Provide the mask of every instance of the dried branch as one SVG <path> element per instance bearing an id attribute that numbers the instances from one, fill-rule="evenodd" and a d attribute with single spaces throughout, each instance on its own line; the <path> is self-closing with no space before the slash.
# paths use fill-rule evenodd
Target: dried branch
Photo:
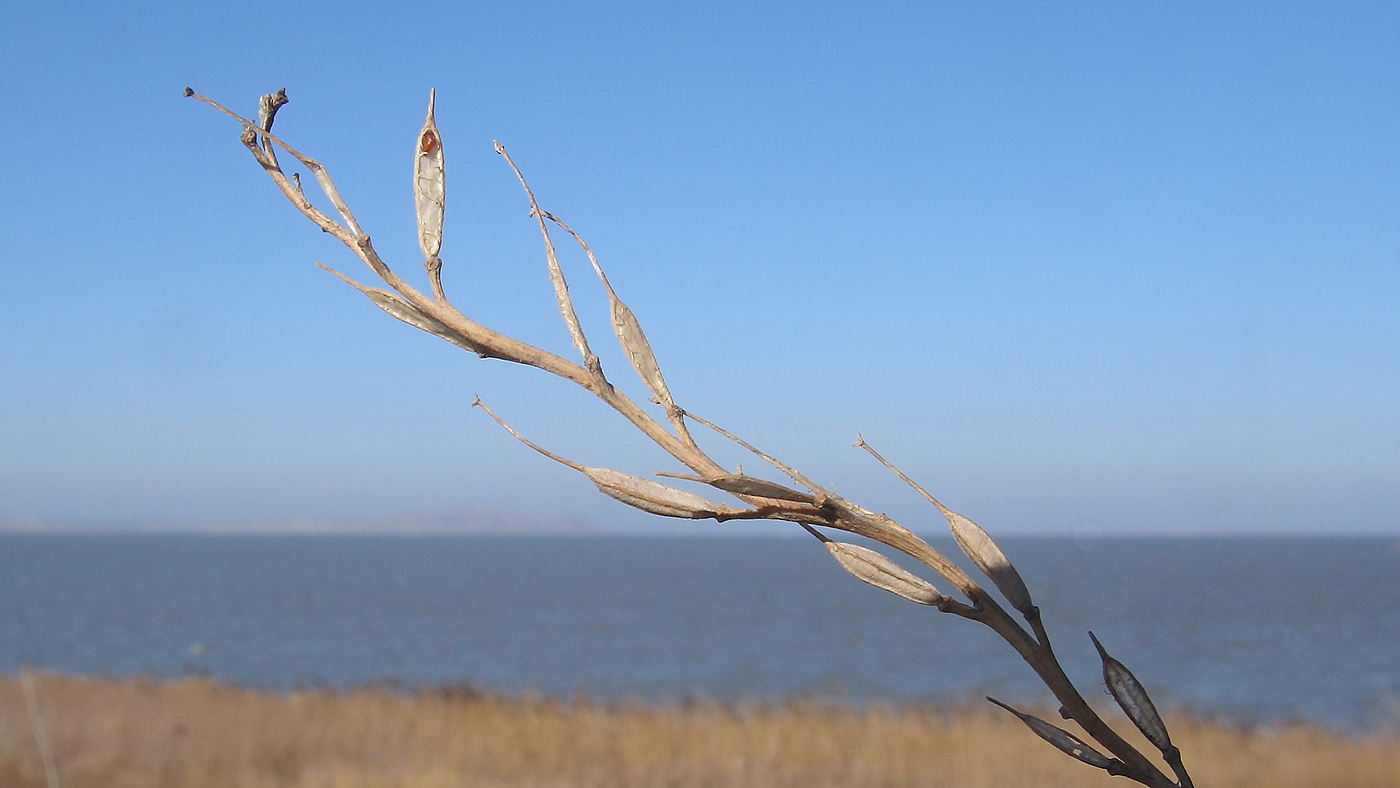
<path id="1" fill-rule="evenodd" d="M 323 265 L 393 317 L 481 356 L 528 365 L 570 381 L 599 398 L 691 472 L 658 474 L 706 485 L 744 501 L 743 509 L 720 504 L 692 492 L 613 469 L 583 465 L 530 442 L 478 399 L 473 403 L 526 446 L 585 475 L 601 492 L 632 507 L 659 515 L 691 519 L 764 519 L 797 523 L 822 542 L 843 569 L 864 582 L 914 602 L 986 625 L 1016 650 L 1060 703 L 1063 716 L 1076 722 L 1109 756 L 1066 731 L 993 700 L 1026 723 L 1037 734 L 1077 760 L 1153 788 L 1193 788 L 1158 714 L 1135 677 L 1098 645 L 1110 691 L 1135 724 L 1158 747 L 1178 778 L 1173 781 L 1099 717 L 1062 670 L 1025 583 L 996 542 L 972 520 L 949 509 L 858 437 L 857 444 L 921 494 L 942 513 L 960 547 L 1030 625 L 1029 633 L 981 586 L 952 561 L 893 519 L 847 500 L 728 431 L 677 407 L 639 321 L 617 294 L 587 242 L 561 219 L 541 209 L 523 174 L 499 141 L 494 146 L 520 182 L 543 241 L 549 278 L 572 341 L 583 357 L 582 365 L 490 329 L 468 318 L 447 300 L 440 281 L 445 172 L 441 137 L 434 118 L 435 94 L 430 93 L 427 117 L 415 140 L 414 193 L 419 239 L 432 294 L 427 296 L 403 280 L 378 255 L 323 166 L 270 133 L 276 112 L 288 102 L 284 90 L 262 97 L 257 124 L 186 87 L 185 93 L 238 120 L 241 140 L 286 198 L 313 223 L 342 242 L 390 288 L 367 286 Z M 548 226 L 551 222 L 570 235 L 585 253 L 609 300 L 612 328 L 628 359 L 668 418 L 670 431 L 607 380 L 578 319 Z M 685 424 L 687 417 L 762 458 L 806 491 L 724 469 L 695 442 Z M 864 546 L 832 540 L 817 530 L 818 525 L 866 537 L 913 558 L 952 584 L 968 601 L 955 600 L 884 555 Z M 277 159 L 278 147 L 309 168 L 341 219 L 337 221 L 310 203 L 297 176 L 287 177 Z"/>

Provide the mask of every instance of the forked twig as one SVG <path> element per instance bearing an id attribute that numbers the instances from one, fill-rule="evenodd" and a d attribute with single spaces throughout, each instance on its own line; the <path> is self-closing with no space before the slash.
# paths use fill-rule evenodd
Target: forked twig
<path id="1" fill-rule="evenodd" d="M 315 225 L 338 238 L 390 288 L 369 287 L 325 266 L 395 318 L 480 355 L 529 365 L 572 382 L 603 400 L 691 473 L 660 473 L 730 494 L 744 503 L 743 508 L 720 504 L 690 491 L 609 468 L 587 466 L 551 452 L 524 437 L 478 399 L 473 403 L 528 447 L 587 476 L 600 491 L 634 508 L 664 516 L 695 519 L 766 519 L 798 523 L 825 546 L 839 566 L 858 579 L 908 600 L 987 625 L 1013 647 L 1060 703 L 1062 716 L 1075 722 L 1106 754 L 1072 733 L 988 698 L 1026 723 L 1039 736 L 1080 762 L 1153 788 L 1193 788 L 1178 751 L 1141 684 L 1094 639 L 1104 665 L 1104 679 L 1119 706 L 1158 749 L 1176 777 L 1175 781 L 1111 728 L 1084 699 L 1059 664 L 1029 590 L 1007 556 L 982 527 L 942 503 L 858 437 L 857 444 L 926 498 L 945 518 L 959 546 L 1031 628 L 1029 632 L 990 593 L 952 561 L 893 519 L 847 500 L 724 429 L 677 407 L 639 321 L 617 294 L 587 242 L 563 221 L 541 208 L 524 175 L 499 141 L 494 146 L 520 181 L 543 241 L 548 274 L 570 338 L 583 357 L 582 365 L 485 327 L 458 311 L 444 295 L 439 275 L 445 180 L 441 138 L 433 114 L 435 96 L 430 94 L 428 116 L 415 142 L 414 188 L 419 232 L 431 296 L 409 285 L 379 257 L 323 166 L 270 133 L 275 113 L 287 101 L 284 90 L 264 97 L 256 123 L 187 88 L 184 95 L 203 101 L 241 122 L 241 140 L 289 201 Z M 583 250 L 609 301 L 614 332 L 629 361 L 665 414 L 670 430 L 607 380 L 578 319 L 549 229 L 551 222 L 570 235 Z M 698 445 L 686 427 L 689 418 L 760 457 L 806 491 L 722 468 Z M 952 584 L 967 602 L 944 595 L 926 580 L 869 547 L 829 539 L 818 526 L 866 536 L 916 560 Z M 337 221 L 310 203 L 296 176 L 286 177 L 275 155 L 278 147 L 309 168 L 341 219 Z"/>

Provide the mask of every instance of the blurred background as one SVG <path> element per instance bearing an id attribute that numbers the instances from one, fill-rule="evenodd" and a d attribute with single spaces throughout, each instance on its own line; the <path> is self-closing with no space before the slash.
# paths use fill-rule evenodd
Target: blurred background
<path id="1" fill-rule="evenodd" d="M 530 178 L 542 205 L 585 234 L 650 335 L 678 401 L 857 499 L 923 528 L 937 525 L 924 505 L 850 444 L 858 431 L 897 464 L 997 534 L 1400 533 L 1400 364 L 1397 53 L 1400 12 L 1391 4 L 984 5 L 957 3 L 419 3 L 406 10 L 375 3 L 58 2 L 6 4 L 0 11 L 0 98 L 8 109 L 0 152 L 0 259 L 8 293 L 0 325 L 0 518 L 12 529 L 396 530 L 431 513 L 447 529 L 735 532 L 638 516 L 512 440 L 468 403 L 478 394 L 528 436 L 578 461 L 643 473 L 675 467 L 597 401 L 535 371 L 478 359 L 390 319 L 311 262 L 367 277 L 353 257 L 293 211 L 239 144 L 237 123 L 179 94 L 186 84 L 248 114 L 262 93 L 288 89 L 277 133 L 324 162 L 388 261 L 421 284 L 410 188 L 411 148 L 433 86 L 449 165 L 444 279 L 451 298 L 476 320 L 569 355 L 521 190 L 490 144 L 501 139 Z M 609 338 L 602 293 L 572 249 L 563 261 L 593 341 L 618 383 L 644 393 Z M 713 442 L 724 462 L 758 466 Z"/>

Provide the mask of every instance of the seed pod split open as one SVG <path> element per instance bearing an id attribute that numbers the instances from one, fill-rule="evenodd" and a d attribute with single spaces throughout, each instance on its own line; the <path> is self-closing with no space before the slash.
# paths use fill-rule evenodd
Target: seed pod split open
<path id="1" fill-rule="evenodd" d="M 960 548 L 994 583 L 1016 610 L 1029 617 L 1034 607 L 1028 589 L 1017 571 L 1000 548 L 982 528 L 967 517 L 943 508 L 943 513 Z"/>
<path id="2" fill-rule="evenodd" d="M 1144 687 L 1123 664 L 1109 655 L 1091 631 L 1090 636 L 1102 660 L 1104 680 L 1116 702 L 1148 740 L 1165 753 L 1173 748 L 1165 725 Z"/>
<path id="3" fill-rule="evenodd" d="M 1099 752 L 1072 734 L 1052 724 L 1031 715 L 1023 713 L 991 697 L 986 697 L 987 700 L 1015 715 L 1035 733 L 1061 751 L 1089 765 L 1112 771 L 1114 766 L 1122 763 Z"/>
<path id="4" fill-rule="evenodd" d="M 435 91 L 430 90 L 430 98 L 425 122 L 417 138 L 413 171 L 416 215 L 418 223 L 418 237 L 421 248 L 426 258 L 435 258 L 440 253 L 445 201 L 445 167 L 442 142 L 434 118 Z"/>

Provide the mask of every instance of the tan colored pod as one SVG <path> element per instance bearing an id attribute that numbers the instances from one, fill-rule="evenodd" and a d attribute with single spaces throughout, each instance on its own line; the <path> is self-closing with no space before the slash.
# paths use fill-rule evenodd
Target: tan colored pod
<path id="1" fill-rule="evenodd" d="M 962 550 L 994 583 L 1015 609 L 1028 616 L 1034 608 L 1030 594 L 1023 580 L 1000 548 L 984 529 L 965 516 L 949 510 L 943 510 L 955 539 Z"/>
<path id="2" fill-rule="evenodd" d="M 462 348 L 478 354 L 484 354 L 482 348 L 460 336 L 443 324 L 433 319 L 397 296 L 384 290 L 355 285 L 372 301 L 383 310 L 401 321 L 444 339 Z"/>
<path id="3" fill-rule="evenodd" d="M 426 120 L 417 138 L 413 171 L 415 202 L 418 225 L 418 237 L 421 249 L 426 258 L 438 257 L 441 246 L 445 201 L 445 166 L 442 141 L 434 118 L 435 91 L 431 91 Z"/>
<path id="4" fill-rule="evenodd" d="M 610 293 L 611 313 L 614 330 L 629 361 L 655 397 L 658 403 L 669 410 L 674 407 L 674 403 L 663 377 L 655 355 L 634 313 L 614 294 Z"/>
<path id="5" fill-rule="evenodd" d="M 922 605 L 934 605 L 944 598 L 932 584 L 906 570 L 884 555 L 868 548 L 848 543 L 825 540 L 825 545 L 835 559 L 847 572 L 866 583 Z"/>
<path id="6" fill-rule="evenodd" d="M 578 467 L 603 493 L 624 503 L 647 512 L 664 516 L 692 519 L 705 519 L 730 509 L 710 501 L 699 495 L 651 480 L 608 468 Z"/>

